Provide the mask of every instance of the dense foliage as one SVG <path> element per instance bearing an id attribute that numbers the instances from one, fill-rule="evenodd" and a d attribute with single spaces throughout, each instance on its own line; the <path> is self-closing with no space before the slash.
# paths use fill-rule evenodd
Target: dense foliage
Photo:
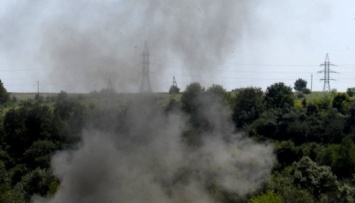
<path id="1" fill-rule="evenodd" d="M 282 83 L 276 83 L 269 86 L 265 92 L 256 87 L 249 87 L 238 89 L 232 94 L 228 92 L 220 85 L 214 85 L 206 89 L 198 83 L 191 83 L 181 95 L 181 101 L 173 98 L 161 107 L 166 111 L 174 111 L 180 109 L 188 116 L 190 125 L 181 138 L 190 146 L 199 146 L 200 142 L 201 131 L 206 131 L 214 128 L 214 123 L 207 119 L 202 119 L 202 114 L 210 108 L 219 108 L 226 107 L 231 110 L 230 116 L 236 127 L 236 132 L 242 132 L 247 136 L 259 142 L 269 142 L 273 143 L 277 161 L 274 167 L 272 178 L 258 191 L 245 197 L 236 196 L 225 191 L 220 191 L 214 185 L 210 186 L 211 195 L 217 195 L 220 202 L 282 202 L 286 203 L 299 202 L 354 202 L 355 192 L 355 184 L 354 180 L 355 170 L 355 102 L 349 93 L 333 93 L 321 98 L 296 100 L 291 88 Z M 53 176 L 50 165 L 51 158 L 56 151 L 73 147 L 80 139 L 81 130 L 85 127 L 93 127 L 104 130 L 112 129 L 127 130 L 111 123 L 112 119 L 125 122 L 126 107 L 118 103 L 115 109 L 106 108 L 109 102 L 116 103 L 113 98 L 126 96 L 115 94 L 114 96 L 100 93 L 88 95 L 84 98 L 71 96 L 62 91 L 55 99 L 17 101 L 1 100 L 3 106 L 11 106 L 2 114 L 0 128 L 0 202 L 13 203 L 29 202 L 33 195 L 50 196 L 56 191 L 60 181 Z M 212 102 L 206 104 L 200 100 L 217 101 L 223 106 L 217 106 Z"/>
<path id="2" fill-rule="evenodd" d="M 294 89 L 297 91 L 301 91 L 305 89 L 307 85 L 307 81 L 304 80 L 300 78 L 296 80 L 294 84 Z"/>
<path id="3" fill-rule="evenodd" d="M 9 94 L 3 84 L 1 80 L 0 81 L 0 104 L 4 104 L 9 101 L 10 97 Z"/>

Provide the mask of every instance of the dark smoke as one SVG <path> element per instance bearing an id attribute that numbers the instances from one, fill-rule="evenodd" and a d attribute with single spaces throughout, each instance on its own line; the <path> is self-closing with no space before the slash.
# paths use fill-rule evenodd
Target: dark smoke
<path id="1" fill-rule="evenodd" d="M 155 100 L 144 99 L 144 102 L 138 100 L 129 102 L 124 118 L 123 123 L 117 123 L 122 130 L 106 131 L 88 130 L 83 133 L 81 142 L 76 149 L 60 152 L 55 155 L 52 161 L 52 167 L 55 175 L 60 179 L 61 185 L 54 197 L 48 200 L 35 198 L 33 202 L 60 203 L 64 202 L 71 203 L 122 202 L 145 202 L 149 203 L 186 202 L 198 202 L 205 203 L 217 201 L 208 190 L 209 186 L 214 185 L 222 191 L 233 193 L 243 196 L 260 188 L 261 184 L 268 179 L 274 162 L 273 151 L 271 145 L 259 144 L 238 134 L 233 134 L 228 110 L 224 108 L 221 104 L 210 101 L 203 104 L 210 109 L 201 109 L 213 129 L 201 133 L 202 144 L 197 147 L 190 147 L 182 138 L 183 131 L 188 127 L 185 116 L 179 113 L 164 113 Z"/>
<path id="2" fill-rule="evenodd" d="M 215 69 L 225 61 L 238 42 L 243 32 L 249 29 L 249 14 L 253 5 L 247 0 L 134 0 L 130 1 L 96 0 L 56 0 L 50 1 L 39 0 L 16 9 L 29 13 L 27 21 L 23 16 L 8 15 L 10 19 L 6 20 L 12 28 L 16 40 L 6 40 L 14 47 L 21 46 L 21 39 L 29 37 L 37 42 L 36 53 L 36 63 L 51 70 L 53 86 L 74 92 L 79 91 L 89 91 L 106 87 L 108 81 L 112 80 L 116 92 L 134 92 L 139 89 L 142 72 L 141 56 L 145 40 L 150 48 L 151 58 L 151 80 L 154 91 L 167 91 L 173 73 L 187 71 L 198 73 L 198 77 L 191 76 L 190 80 L 203 82 L 207 72 L 201 71 L 205 69 Z M 212 102 L 206 104 L 202 116 L 214 127 L 209 131 L 200 132 L 201 140 L 200 146 L 194 148 L 186 144 L 182 136 L 189 127 L 188 119 L 180 113 L 164 114 L 155 102 L 137 98 L 133 104 L 126 103 L 127 109 L 123 120 L 105 119 L 104 125 L 120 126 L 118 130 L 88 129 L 82 133 L 82 140 L 75 149 L 58 152 L 52 159 L 52 170 L 61 183 L 57 193 L 49 199 L 35 197 L 33 202 L 60 203 L 132 202 L 162 203 L 199 202 L 203 203 L 216 202 L 207 188 L 213 186 L 220 190 L 237 194 L 243 196 L 258 189 L 268 177 L 274 162 L 274 156 L 270 145 L 256 143 L 238 134 L 233 134 L 233 126 L 230 122 L 229 110 L 224 110 L 220 104 Z M 161 78 L 165 76 L 169 78 L 168 84 Z M 23 28 L 32 32 L 23 32 Z M 30 29 L 34 24 L 36 29 Z"/>

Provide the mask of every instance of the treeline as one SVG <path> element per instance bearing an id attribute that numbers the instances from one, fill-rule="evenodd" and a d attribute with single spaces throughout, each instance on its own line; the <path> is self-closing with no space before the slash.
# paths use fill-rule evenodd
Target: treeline
<path id="1" fill-rule="evenodd" d="M 250 87 L 237 90 L 233 117 L 237 127 L 242 128 L 247 135 L 261 141 L 270 141 L 274 144 L 278 162 L 275 166 L 272 179 L 265 187 L 263 193 L 253 198 L 252 202 L 354 202 L 355 190 L 354 186 L 355 160 L 354 128 L 355 120 L 355 102 L 348 94 L 332 92 L 322 98 L 317 98 L 308 102 L 301 94 L 296 97 L 290 88 L 281 83 L 277 83 L 268 87 L 265 92 L 258 88 Z"/>
<path id="2" fill-rule="evenodd" d="M 355 101 L 348 95 L 352 95 L 349 87 L 348 93 L 332 92 L 323 97 L 307 101 L 304 96 L 310 92 L 301 87 L 296 95 L 291 88 L 282 83 L 276 83 L 268 87 L 265 92 L 260 88 L 252 87 L 242 88 L 234 90 L 235 95 L 224 90 L 221 86 L 215 85 L 205 91 L 198 83 L 193 83 L 187 87 L 181 98 L 182 109 L 190 114 L 192 125 L 197 121 L 195 128 L 201 125 L 201 120 L 193 118 L 200 118 L 197 113 L 200 106 L 198 95 L 213 95 L 221 100 L 232 109 L 232 118 L 234 122 L 236 131 L 244 134 L 260 142 L 270 142 L 274 144 L 277 161 L 273 171 L 273 178 L 256 194 L 252 194 L 246 199 L 240 199 L 236 202 L 306 202 L 354 202 L 355 192 L 354 178 L 355 170 L 355 146 L 354 142 L 355 136 Z"/>
<path id="3" fill-rule="evenodd" d="M 219 192 L 219 202 L 250 202 L 254 203 L 275 202 L 291 203 L 296 202 L 354 202 L 355 190 L 355 182 L 354 178 L 355 170 L 355 101 L 346 93 L 330 93 L 324 97 L 307 101 L 301 95 L 295 96 L 291 88 L 282 83 L 276 83 L 268 87 L 265 92 L 256 87 L 243 88 L 228 92 L 221 85 L 214 85 L 206 89 L 198 83 L 192 83 L 186 87 L 185 91 L 181 94 L 181 100 L 172 96 L 166 105 L 161 105 L 161 110 L 167 112 L 182 111 L 189 116 L 189 126 L 181 136 L 186 145 L 192 147 L 197 147 L 202 144 L 199 136 L 203 135 L 202 131 L 209 131 L 216 127 L 218 118 L 211 120 L 202 116 L 209 103 L 201 101 L 217 101 L 221 108 L 229 108 L 230 117 L 237 133 L 241 133 L 261 143 L 268 142 L 273 143 L 277 160 L 273 170 L 272 178 L 258 191 L 245 197 L 239 197 L 224 191 Z M 64 92 L 59 93 L 55 99 L 45 103 L 39 99 L 27 101 L 10 101 L 9 96 L 4 88 L 0 94 L 7 97 L 4 101 L 0 100 L 3 114 L 0 119 L 0 202 L 13 203 L 29 202 L 33 195 L 49 196 L 55 193 L 60 183 L 58 179 L 53 176 L 50 166 L 51 157 L 58 151 L 75 147 L 80 140 L 82 128 L 92 128 L 107 131 L 123 131 L 127 130 L 124 125 L 128 104 L 117 99 L 121 95 L 111 93 L 89 95 L 97 99 L 91 100 L 84 97 L 72 97 Z M 9 102 L 17 103 L 9 106 Z M 113 120 L 121 122 L 112 123 Z M 173 93 L 178 94 L 178 90 Z"/>
<path id="4" fill-rule="evenodd" d="M 78 142 L 81 129 L 86 118 L 86 107 L 75 100 L 69 98 L 65 92 L 61 92 L 58 96 L 55 103 L 43 104 L 35 100 L 28 100 L 19 102 L 6 112 L 6 114 L 1 118 L 0 135 L 0 202 L 29 202 L 32 195 L 37 194 L 37 195 L 46 196 L 56 192 L 59 182 L 52 174 L 50 167 L 50 161 L 52 156 L 56 151 L 68 148 Z"/>

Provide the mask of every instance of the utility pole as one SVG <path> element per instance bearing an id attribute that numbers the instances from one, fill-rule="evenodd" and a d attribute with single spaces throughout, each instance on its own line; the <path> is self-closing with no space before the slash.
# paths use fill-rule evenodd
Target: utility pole
<path id="1" fill-rule="evenodd" d="M 311 91 L 312 93 L 313 81 L 313 74 L 311 74 Z"/>
<path id="2" fill-rule="evenodd" d="M 152 92 L 151 87 L 149 75 L 149 67 L 150 63 L 149 58 L 149 49 L 147 43 L 148 42 L 145 42 L 143 54 L 143 59 L 142 66 L 143 64 L 142 71 L 142 78 L 140 90 L 141 93 L 150 93 Z"/>
<path id="3" fill-rule="evenodd" d="M 321 64 L 320 65 L 320 66 L 324 66 L 324 70 L 318 71 L 318 73 L 324 73 L 324 78 L 320 80 L 324 81 L 323 91 L 329 91 L 327 92 L 331 91 L 330 84 L 330 80 L 335 80 L 330 78 L 330 73 L 338 73 L 336 72 L 331 70 L 330 67 L 331 66 L 335 66 L 335 65 L 330 63 L 328 53 L 326 55 L 325 62 Z"/>
<path id="4" fill-rule="evenodd" d="M 39 88 L 39 79 L 37 82 L 37 94 L 35 95 L 35 99 L 38 101 L 40 101 Z"/>

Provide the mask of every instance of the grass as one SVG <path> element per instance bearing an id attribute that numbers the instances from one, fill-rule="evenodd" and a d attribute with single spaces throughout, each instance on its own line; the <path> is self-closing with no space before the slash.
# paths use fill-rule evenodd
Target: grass
<path id="1" fill-rule="evenodd" d="M 313 92 L 309 94 L 305 94 L 305 97 L 308 102 L 313 101 L 316 99 L 320 99 L 325 97 L 327 96 L 331 96 L 331 93 L 327 92 Z"/>
<path id="2" fill-rule="evenodd" d="M 17 97 L 15 98 L 19 101 L 31 100 L 34 100 L 37 94 L 38 93 L 18 93 L 10 92 L 9 95 L 10 93 L 10 98 Z M 58 93 L 41 93 L 40 96 L 44 97 L 42 98 L 50 97 L 54 97 L 58 95 Z"/>

